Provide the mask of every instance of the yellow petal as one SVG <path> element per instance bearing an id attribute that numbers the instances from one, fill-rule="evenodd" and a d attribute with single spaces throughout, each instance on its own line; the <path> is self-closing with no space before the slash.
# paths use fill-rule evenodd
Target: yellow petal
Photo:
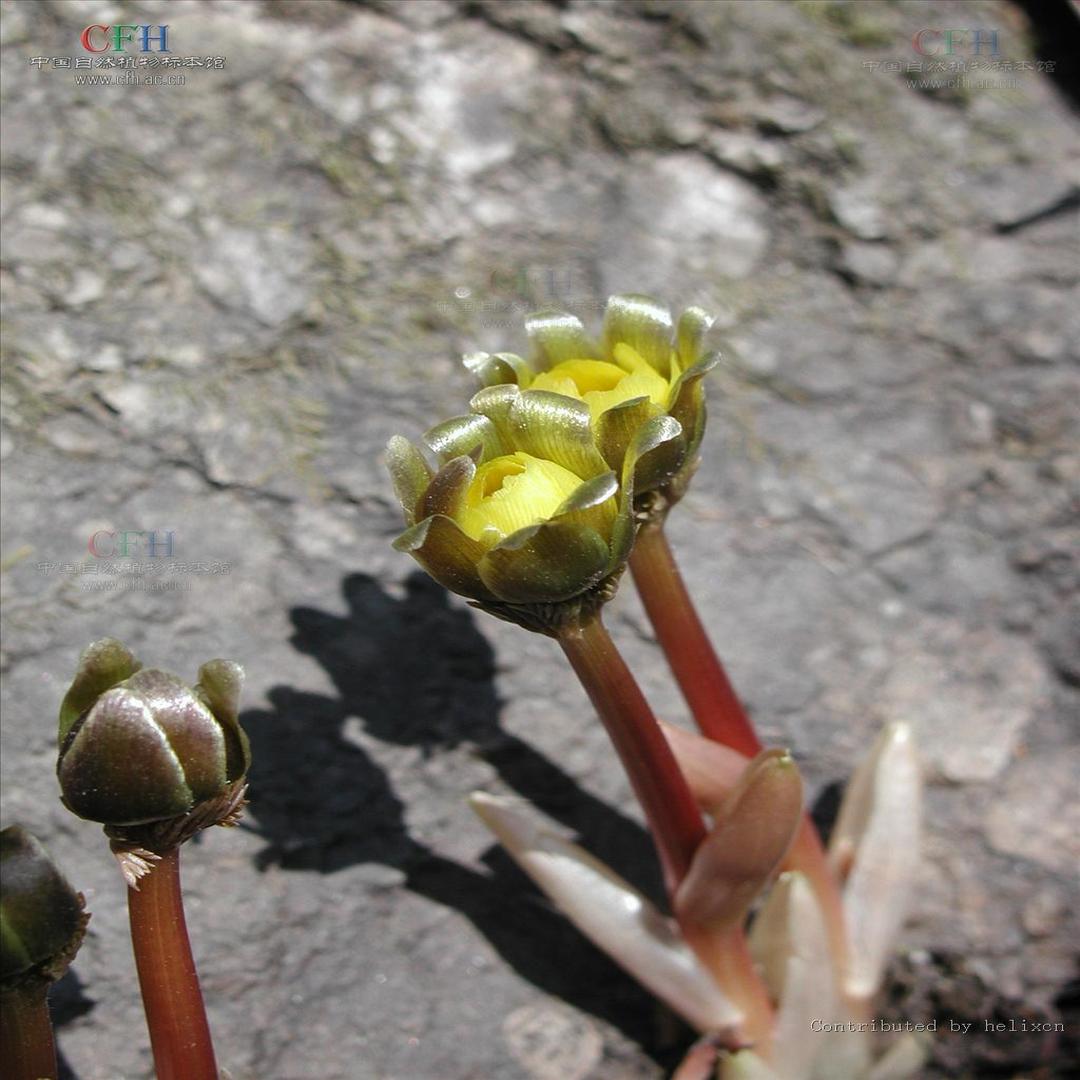
<path id="1" fill-rule="evenodd" d="M 662 376 L 630 346 L 621 343 L 615 346 L 614 354 L 618 364 L 586 359 L 576 359 L 565 361 L 538 376 L 531 385 L 531 389 L 543 389 L 584 400 L 589 405 L 591 417 L 594 423 L 603 412 L 626 401 L 639 397 L 647 397 L 660 408 L 666 407 L 670 390 L 669 382 Z"/>
<path id="2" fill-rule="evenodd" d="M 519 530 L 549 519 L 569 496 L 581 486 L 583 480 L 565 467 L 520 452 L 497 458 L 480 467 L 463 500 L 462 508 L 455 519 L 462 530 L 475 540 L 493 544 Z"/>
<path id="3" fill-rule="evenodd" d="M 530 385 L 530 389 L 537 390 L 544 390 L 581 400 L 581 395 L 576 384 L 572 378 L 560 375 L 553 369 L 551 372 L 544 372 L 536 376 Z"/>

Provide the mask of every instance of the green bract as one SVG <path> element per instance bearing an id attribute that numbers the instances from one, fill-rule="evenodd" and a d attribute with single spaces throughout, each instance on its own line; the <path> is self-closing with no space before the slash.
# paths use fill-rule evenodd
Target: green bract
<path id="1" fill-rule="evenodd" d="M 418 448 L 399 436 L 391 440 L 387 453 L 389 467 L 409 528 L 394 542 L 397 549 L 410 553 L 440 583 L 495 614 L 548 634 L 610 597 L 632 547 L 635 528 L 634 493 L 672 473 L 672 450 L 682 430 L 672 416 L 649 416 L 628 433 L 615 469 L 594 443 L 588 404 L 553 392 L 500 384 L 481 391 L 471 402 L 472 413 L 443 422 L 425 434 L 425 442 L 441 463 L 434 471 Z"/>
<path id="2" fill-rule="evenodd" d="M 58 775 L 65 805 L 80 817 L 104 823 L 113 839 L 135 841 L 152 852 L 181 842 L 200 828 L 227 820 L 236 812 L 250 760 L 249 743 L 238 721 L 238 706 L 244 671 L 232 661 L 213 660 L 199 668 L 199 683 L 192 689 L 174 676 L 158 670 L 144 669 L 122 642 L 104 638 L 87 647 L 60 710 Z"/>
<path id="3" fill-rule="evenodd" d="M 20 826 L 11 826 L 0 832 L 0 990 L 11 990 L 35 980 L 54 981 L 62 976 L 81 943 L 87 918 L 83 911 L 83 898 L 71 888 L 37 840 Z"/>
<path id="4" fill-rule="evenodd" d="M 638 484 L 635 490 L 636 510 L 647 517 L 661 514 L 681 497 L 694 469 L 706 422 L 703 377 L 717 361 L 716 355 L 703 356 L 703 340 L 713 320 L 700 308 L 688 308 L 675 323 L 668 309 L 646 296 L 618 295 L 608 300 L 601 341 L 592 340 L 576 316 L 556 311 L 542 311 L 526 318 L 526 329 L 534 347 L 531 361 L 510 353 L 466 355 L 465 364 L 487 387 L 513 385 L 526 392 L 545 391 L 580 401 L 587 406 L 593 445 L 609 467 L 618 473 L 635 432 L 646 422 L 664 414 L 677 421 L 678 429 L 671 428 L 663 468 Z"/>

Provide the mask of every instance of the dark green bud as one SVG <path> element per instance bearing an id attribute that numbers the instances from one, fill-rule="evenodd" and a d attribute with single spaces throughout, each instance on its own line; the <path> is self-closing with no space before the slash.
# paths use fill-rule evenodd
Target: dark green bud
<path id="1" fill-rule="evenodd" d="M 199 668 L 199 681 L 193 689 L 169 673 L 142 667 L 126 647 L 111 638 L 93 643 L 84 653 L 60 711 L 58 775 L 65 805 L 80 817 L 103 823 L 116 851 L 129 850 L 146 859 L 188 839 L 194 832 L 213 824 L 231 824 L 241 804 L 250 755 L 248 740 L 237 719 L 243 672 L 239 665 L 227 660 L 213 660 Z"/>
<path id="2" fill-rule="evenodd" d="M 11 826 L 0 831 L 0 990 L 13 990 L 39 980 L 51 983 L 63 975 L 81 943 L 88 916 L 83 912 L 83 897 L 72 889 L 38 841 L 20 826 Z"/>

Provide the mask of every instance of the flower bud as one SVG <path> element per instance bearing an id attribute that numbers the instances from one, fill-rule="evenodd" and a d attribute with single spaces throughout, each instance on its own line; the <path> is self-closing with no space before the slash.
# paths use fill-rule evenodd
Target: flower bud
<path id="1" fill-rule="evenodd" d="M 664 414 L 678 423 L 662 450 L 656 447 L 649 468 L 641 471 L 635 487 L 636 510 L 645 517 L 660 516 L 683 494 L 695 467 L 706 419 L 703 377 L 716 361 L 716 356 L 703 356 L 703 340 L 713 320 L 699 308 L 686 309 L 675 326 L 669 310 L 645 296 L 619 295 L 608 300 L 601 341 L 592 341 L 577 317 L 558 311 L 543 311 L 527 317 L 526 330 L 534 346 L 531 362 L 509 353 L 466 355 L 465 364 L 485 386 L 516 385 L 523 391 L 554 393 L 587 405 L 593 442 L 610 469 L 620 472 L 636 431 L 649 420 Z"/>
<path id="2" fill-rule="evenodd" d="M 53 982 L 63 975 L 81 944 L 88 916 L 83 911 L 83 896 L 72 889 L 38 841 L 20 826 L 11 826 L 0 831 L 0 991 L 15 990 L 38 981 Z"/>
<path id="3" fill-rule="evenodd" d="M 722 928 L 743 920 L 755 898 L 774 874 L 794 838 L 803 813 L 801 779 L 795 763 L 787 751 L 771 750 L 760 753 L 747 767 L 741 780 L 717 811 L 715 825 L 695 852 L 689 871 L 674 896 L 675 911 L 684 919 L 711 928 Z"/>
<path id="4" fill-rule="evenodd" d="M 248 741 L 237 719 L 243 672 L 239 665 L 226 660 L 213 660 L 199 668 L 199 682 L 193 689 L 164 671 L 143 668 L 125 646 L 111 638 L 92 643 L 82 656 L 77 673 L 60 709 L 58 775 L 64 804 L 78 816 L 103 823 L 129 879 L 146 871 L 152 859 L 209 825 L 234 823 L 242 803 L 250 754 Z"/>
<path id="5" fill-rule="evenodd" d="M 611 597 L 630 552 L 636 526 L 633 497 L 637 481 L 653 459 L 679 432 L 671 417 L 654 416 L 634 431 L 617 476 L 593 444 L 587 404 L 547 391 L 526 391 L 507 385 L 484 390 L 472 400 L 473 413 L 446 421 L 427 432 L 425 441 L 441 462 L 433 471 L 420 451 L 398 436 L 387 447 L 387 462 L 409 528 L 394 542 L 397 549 L 410 553 L 438 582 L 494 614 L 549 635 Z"/>

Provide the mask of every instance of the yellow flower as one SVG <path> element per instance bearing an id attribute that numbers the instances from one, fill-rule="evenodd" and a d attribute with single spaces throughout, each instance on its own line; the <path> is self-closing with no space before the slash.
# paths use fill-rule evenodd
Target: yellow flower
<path id="1" fill-rule="evenodd" d="M 703 355 L 703 340 L 713 320 L 699 308 L 686 309 L 675 324 L 669 311 L 648 296 L 620 295 L 608 299 L 601 342 L 590 340 L 580 320 L 570 314 L 551 311 L 528 316 L 525 327 L 534 347 L 531 362 L 511 353 L 467 355 L 464 363 L 488 387 L 514 385 L 527 394 L 543 391 L 583 402 L 589 408 L 590 427 L 596 448 L 610 467 L 619 470 L 634 432 L 649 420 L 666 414 L 678 422 L 679 430 L 663 453 L 663 468 L 652 468 L 650 477 L 639 477 L 636 487 L 639 513 L 662 512 L 681 497 L 695 466 L 706 418 L 702 378 L 715 363 L 717 357 Z"/>
<path id="2" fill-rule="evenodd" d="M 493 539 L 496 543 L 519 530 L 538 524 L 554 516 L 565 501 L 573 495 L 582 484 L 581 478 L 562 466 L 519 451 L 512 454 L 501 456 L 480 466 L 464 494 L 456 520 L 460 528 L 474 540 Z M 610 501 L 614 517 L 614 504 Z"/>
<path id="3" fill-rule="evenodd" d="M 472 401 L 473 412 L 441 423 L 425 434 L 425 442 L 441 463 L 434 471 L 420 450 L 400 436 L 390 440 L 386 458 L 409 528 L 394 542 L 397 549 L 408 552 L 440 583 L 493 613 L 546 634 L 609 599 L 630 553 L 636 525 L 633 498 L 636 483 L 656 454 L 678 437 L 680 427 L 669 416 L 655 416 L 632 433 L 617 475 L 594 444 L 589 406 L 582 401 L 545 390 L 522 391 L 512 384 L 483 389 Z"/>

